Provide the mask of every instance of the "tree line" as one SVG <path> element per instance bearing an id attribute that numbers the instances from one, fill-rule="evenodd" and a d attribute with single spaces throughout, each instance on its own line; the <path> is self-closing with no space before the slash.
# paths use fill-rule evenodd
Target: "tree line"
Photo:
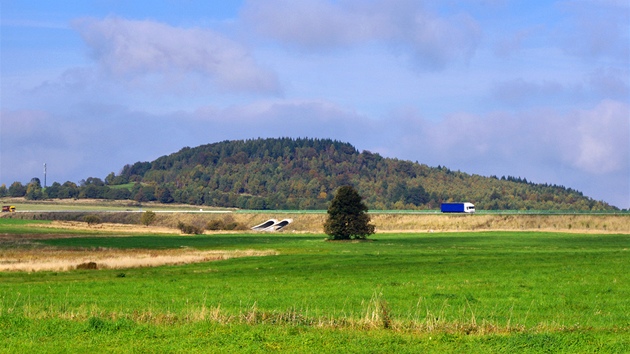
<path id="1" fill-rule="evenodd" d="M 56 183 L 44 189 L 35 177 L 26 187 L 17 182 L 8 187 L 0 186 L 0 196 L 24 196 L 28 199 L 55 198 L 83 198 L 128 199 L 140 202 L 151 201 L 249 209 L 326 209 L 338 187 L 352 185 L 362 195 L 367 206 L 373 210 L 408 209 L 438 209 L 441 202 L 471 201 L 481 210 L 611 210 L 616 209 L 604 202 L 594 200 L 573 189 L 555 185 L 532 183 L 523 178 L 510 176 L 504 177 L 472 175 L 441 166 L 431 167 L 421 163 L 383 157 L 376 153 L 365 151 L 360 152 L 350 144 L 328 139 L 278 138 L 226 141 L 192 148 L 186 147 L 175 153 L 161 157 L 151 162 L 138 162 L 124 166 L 118 174 L 112 172 L 103 180 L 91 177 L 79 182 Z"/>

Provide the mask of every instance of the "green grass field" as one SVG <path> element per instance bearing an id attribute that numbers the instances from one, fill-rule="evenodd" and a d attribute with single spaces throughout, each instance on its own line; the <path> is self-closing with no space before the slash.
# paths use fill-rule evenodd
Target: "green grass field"
<path id="1" fill-rule="evenodd" d="M 262 234 L 184 236 L 74 237 L 31 241 L 27 246 L 50 247 L 79 250 L 93 248 L 159 249 L 180 248 L 236 250 L 240 249 L 277 250 L 278 256 L 240 258 L 208 263 L 116 270 L 77 270 L 66 272 L 0 273 L 0 351 L 5 352 L 261 352 L 601 352 L 627 352 L 630 345 L 630 234 L 574 234 L 523 232 L 476 232 L 466 233 L 380 234 L 373 235 L 373 242 L 353 243 L 323 242 L 324 235 Z M 31 228 L 25 221 L 0 219 L 0 234 L 27 234 Z M 0 251 L 23 246 L 0 241 Z"/>

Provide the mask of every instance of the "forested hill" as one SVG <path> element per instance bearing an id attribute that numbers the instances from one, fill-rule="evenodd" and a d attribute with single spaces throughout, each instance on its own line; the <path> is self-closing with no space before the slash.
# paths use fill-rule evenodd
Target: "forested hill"
<path id="1" fill-rule="evenodd" d="M 154 200 L 202 205 L 256 209 L 326 209 L 337 188 L 344 185 L 352 185 L 356 187 L 370 209 L 382 210 L 393 209 L 438 209 L 441 202 L 452 201 L 469 201 L 475 203 L 478 209 L 594 210 L 615 209 L 609 205 L 584 196 L 580 192 L 561 186 L 529 183 L 526 179 L 510 177 L 486 177 L 390 158 L 366 151 L 360 152 L 350 144 L 326 139 L 301 139 L 280 138 L 222 142 L 191 148 L 187 147 L 174 154 L 161 157 L 152 162 L 139 162 L 124 167 L 119 175 L 111 174 L 105 180 L 106 185 L 113 186 L 136 182 L 128 197 L 140 201 Z"/>

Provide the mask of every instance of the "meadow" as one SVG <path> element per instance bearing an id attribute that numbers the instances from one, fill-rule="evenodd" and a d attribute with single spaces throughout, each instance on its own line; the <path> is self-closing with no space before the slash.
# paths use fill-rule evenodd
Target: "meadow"
<path id="1" fill-rule="evenodd" d="M 190 236 L 144 233 L 112 234 L 101 231 L 85 232 L 41 227 L 46 221 L 0 219 L 0 263 L 6 255 L 40 250 L 77 253 L 170 251 L 174 250 L 267 252 L 223 260 L 150 267 L 91 269 L 73 269 L 68 271 L 0 272 L 0 351 L 5 352 L 270 352 L 568 352 L 626 352 L 630 344 L 630 234 L 572 233 L 520 231 L 381 233 L 371 236 L 372 242 L 324 242 L 324 235 L 309 233 L 239 233 Z"/>

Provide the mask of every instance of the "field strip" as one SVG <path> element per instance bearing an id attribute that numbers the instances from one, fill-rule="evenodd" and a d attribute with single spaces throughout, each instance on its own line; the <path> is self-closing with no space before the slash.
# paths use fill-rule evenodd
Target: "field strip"
<path id="1" fill-rule="evenodd" d="M 31 210 L 25 209 L 15 211 L 15 213 L 44 213 L 89 213 L 89 212 L 96 213 L 143 213 L 147 211 L 151 211 L 155 213 L 178 213 L 184 214 L 188 213 L 225 214 L 234 213 L 230 210 L 205 210 L 201 209 L 197 210 L 153 210 L 149 209 L 143 210 L 142 209 L 136 210 L 119 210 L 111 209 L 113 210 L 101 209 L 73 209 L 63 210 L 33 209 Z"/>
<path id="2" fill-rule="evenodd" d="M 88 225 L 87 223 L 78 221 L 60 221 L 56 220 L 48 224 L 34 224 L 31 226 L 38 228 L 63 229 L 69 230 L 114 232 L 135 233 L 166 234 L 177 234 L 181 232 L 174 228 L 155 226 L 146 226 L 134 224 L 106 223 L 102 223 L 94 225 Z M 31 235 L 37 238 L 37 234 Z M 78 235 L 83 237 L 86 235 Z M 107 237 L 111 237 L 111 235 L 107 235 Z"/>
<path id="3" fill-rule="evenodd" d="M 61 250 L 50 248 L 44 249 L 20 250 L 7 250 L 0 252 L 0 271 L 23 271 L 27 272 L 48 271 L 67 271 L 77 269 L 120 269 L 184 264 L 224 260 L 232 258 L 277 255 L 276 250 L 210 250 L 204 251 L 188 249 L 166 250 L 124 250 L 103 248 L 86 250 Z"/>

